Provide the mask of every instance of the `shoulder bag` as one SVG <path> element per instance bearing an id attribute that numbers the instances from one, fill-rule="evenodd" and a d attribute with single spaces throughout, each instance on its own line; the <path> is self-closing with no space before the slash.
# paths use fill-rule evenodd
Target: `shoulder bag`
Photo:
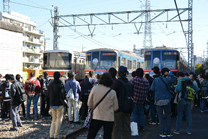
<path id="1" fill-rule="evenodd" d="M 111 87 L 108 91 L 101 99 L 95 106 L 93 110 L 92 108 L 89 112 L 87 117 L 86 118 L 84 125 L 84 127 L 89 129 L 91 121 L 93 116 L 93 112 L 95 109 L 103 100 L 110 92 L 112 90 Z"/>

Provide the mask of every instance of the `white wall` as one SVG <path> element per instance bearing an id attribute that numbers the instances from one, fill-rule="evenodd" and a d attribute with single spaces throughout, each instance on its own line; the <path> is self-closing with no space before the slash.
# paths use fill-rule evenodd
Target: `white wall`
<path id="1" fill-rule="evenodd" d="M 23 54 L 22 50 L 23 42 L 23 35 L 22 33 L 18 33 L 6 30 L 0 29 L 0 74 L 4 75 L 8 73 L 9 74 L 14 74 L 14 75 L 18 74 L 22 75 L 23 69 Z"/>

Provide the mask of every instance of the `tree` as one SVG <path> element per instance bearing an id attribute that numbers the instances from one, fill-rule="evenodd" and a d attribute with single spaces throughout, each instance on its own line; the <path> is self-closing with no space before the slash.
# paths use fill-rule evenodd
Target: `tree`
<path id="1" fill-rule="evenodd" d="M 202 64 L 201 63 L 197 63 L 195 66 L 195 70 L 196 74 L 201 74 L 203 71 Z"/>

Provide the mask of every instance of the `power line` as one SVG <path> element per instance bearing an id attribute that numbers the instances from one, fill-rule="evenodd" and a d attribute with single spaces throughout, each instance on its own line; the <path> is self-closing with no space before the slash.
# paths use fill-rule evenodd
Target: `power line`
<path id="1" fill-rule="evenodd" d="M 46 10 L 50 10 L 50 9 L 39 7 L 25 4 L 16 2 L 10 1 L 12 3 L 21 5 L 35 8 Z"/>
<path id="2" fill-rule="evenodd" d="M 183 26 L 180 15 L 177 4 L 176 0 L 174 0 L 175 5 L 177 10 L 178 15 L 181 26 L 183 32 L 185 37 L 186 43 L 188 46 L 186 34 L 184 30 Z"/>
<path id="3" fill-rule="evenodd" d="M 46 8 L 40 5 L 29 0 L 26 0 L 34 4 L 46 9 L 51 10 L 51 9 Z"/>
<path id="4" fill-rule="evenodd" d="M 166 33 L 158 23 L 157 24 L 161 29 L 166 36 L 175 47 L 175 45 L 173 41 L 172 41 Z"/>
<path id="5" fill-rule="evenodd" d="M 69 27 L 68 26 L 69 29 L 74 31 L 74 32 L 78 34 L 82 37 L 88 40 L 88 41 L 92 41 L 91 42 L 96 44 L 102 47 L 108 48 L 106 46 L 118 49 L 118 48 L 104 43 L 96 40 L 92 38 L 90 38 L 87 36 L 78 31 L 76 31 L 73 29 Z M 59 21 L 60 22 L 65 25 L 63 22 Z"/>
<path id="6" fill-rule="evenodd" d="M 51 18 L 50 18 L 42 24 L 38 26 L 38 28 L 46 24 Z"/>

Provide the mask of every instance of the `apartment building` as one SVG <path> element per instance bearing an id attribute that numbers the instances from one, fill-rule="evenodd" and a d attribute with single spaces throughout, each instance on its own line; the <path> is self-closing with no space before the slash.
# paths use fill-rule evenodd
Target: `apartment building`
<path id="1" fill-rule="evenodd" d="M 43 31 L 39 30 L 37 30 L 37 27 L 35 22 L 30 21 L 30 17 L 24 15 L 11 11 L 11 13 L 10 14 L 2 12 L 0 12 L 0 20 L 22 27 L 23 31 L 22 35 L 23 39 L 22 46 L 23 67 L 23 69 L 38 69 L 38 70 L 42 69 L 43 58 L 44 44 L 44 38 L 45 36 Z"/>

